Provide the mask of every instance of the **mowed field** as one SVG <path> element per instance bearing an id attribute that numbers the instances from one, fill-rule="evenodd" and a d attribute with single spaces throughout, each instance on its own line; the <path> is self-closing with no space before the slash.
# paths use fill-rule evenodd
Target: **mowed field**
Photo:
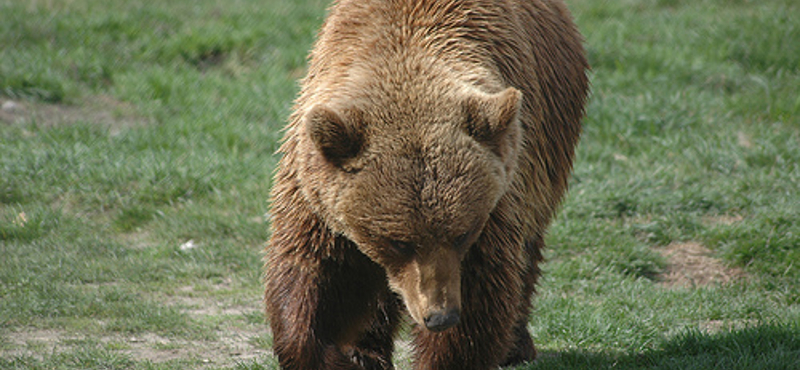
<path id="1" fill-rule="evenodd" d="M 319 0 L 146 1 L 142 0 L 0 0 L 0 369 L 278 369 L 261 305 L 261 252 L 269 234 L 269 191 L 281 132 L 305 68 L 305 58 L 329 3 Z M 541 359 L 518 369 L 800 369 L 800 3 L 794 0 L 567 0 L 585 37 L 593 88 L 569 194 L 549 234 L 544 273 L 530 323 Z M 397 369 L 412 369 L 406 330 L 397 343 Z"/>

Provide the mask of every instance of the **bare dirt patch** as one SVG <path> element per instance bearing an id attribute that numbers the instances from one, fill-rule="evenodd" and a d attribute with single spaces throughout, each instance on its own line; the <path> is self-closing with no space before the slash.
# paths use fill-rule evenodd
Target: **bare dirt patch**
<path id="1" fill-rule="evenodd" d="M 104 341 L 112 341 L 123 342 L 124 347 L 121 351 L 137 361 L 148 361 L 156 363 L 179 360 L 188 361 L 197 361 L 208 366 L 232 366 L 239 362 L 266 357 L 270 355 L 268 350 L 254 347 L 251 343 L 253 337 L 263 334 L 263 332 L 237 330 L 218 332 L 216 340 L 210 340 L 206 341 L 169 338 L 150 333 L 126 338 L 104 338 Z"/>
<path id="2" fill-rule="evenodd" d="M 136 127 L 148 124 L 149 120 L 138 113 L 132 104 L 118 100 L 106 95 L 85 97 L 77 104 L 51 104 L 29 101 L 6 100 L 0 99 L 0 123 L 11 124 L 19 124 L 34 123 L 43 127 L 50 127 L 81 122 L 103 125 L 109 128 L 113 133 L 127 127 Z"/>
<path id="3" fill-rule="evenodd" d="M 717 215 L 715 216 L 707 216 L 702 218 L 702 223 L 707 226 L 726 225 L 732 225 L 740 222 L 744 220 L 744 217 L 740 215 Z"/>
<path id="4" fill-rule="evenodd" d="M 657 250 L 668 260 L 668 266 L 662 274 L 661 284 L 668 287 L 696 287 L 714 284 L 726 284 L 744 277 L 745 273 L 740 269 L 725 266 L 722 262 L 711 256 L 711 251 L 695 241 L 684 243 L 673 243 L 662 249 Z"/>
<path id="5" fill-rule="evenodd" d="M 166 337 L 151 333 L 144 333 L 128 336 L 117 334 L 93 336 L 49 329 L 37 329 L 33 328 L 9 333 L 6 342 L 0 350 L 0 356 L 6 358 L 26 356 L 42 359 L 42 354 L 55 354 L 72 350 L 87 342 L 96 343 L 102 347 L 123 353 L 135 361 L 146 361 L 157 363 L 173 361 L 200 362 L 204 366 L 231 366 L 241 362 L 270 356 L 270 351 L 252 346 L 252 338 L 264 334 L 259 332 L 244 330 L 218 332 L 216 340 L 190 340 Z"/>
<path id="6" fill-rule="evenodd" d="M 261 304 L 261 300 L 257 298 L 252 299 L 245 302 L 222 298 L 214 298 L 213 292 L 223 292 L 229 289 L 238 287 L 229 279 L 225 279 L 220 283 L 202 287 L 208 291 L 197 291 L 194 286 L 185 286 L 178 289 L 177 294 L 169 298 L 168 304 L 178 306 L 184 312 L 196 319 L 201 319 L 212 316 L 242 316 L 254 314 L 261 314 L 263 308 Z"/>
<path id="7" fill-rule="evenodd" d="M 191 363 L 193 368 L 213 368 L 234 366 L 238 363 L 253 361 L 261 362 L 273 356 L 267 345 L 271 336 L 267 325 L 252 319 L 253 315 L 261 315 L 261 301 L 257 298 L 245 302 L 216 297 L 212 294 L 204 294 L 193 292 L 191 296 L 169 297 L 165 303 L 179 308 L 194 320 L 208 324 L 211 329 L 200 338 L 165 335 L 149 332 L 129 334 L 114 332 L 91 333 L 87 332 L 72 332 L 60 329 L 25 327 L 5 333 L 0 343 L 0 357 L 7 358 L 30 356 L 40 360 L 49 355 L 77 350 L 81 346 L 96 346 L 122 354 L 136 362 L 145 361 L 155 363 L 170 362 Z"/>

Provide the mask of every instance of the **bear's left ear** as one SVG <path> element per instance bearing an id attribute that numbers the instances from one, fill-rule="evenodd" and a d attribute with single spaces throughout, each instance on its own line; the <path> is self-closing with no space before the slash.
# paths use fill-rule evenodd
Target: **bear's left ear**
<path id="1" fill-rule="evenodd" d="M 475 140 L 488 146 L 497 154 L 504 158 L 508 144 L 506 139 L 516 140 L 518 128 L 516 123 L 521 104 L 522 96 L 521 92 L 513 87 L 509 87 L 502 91 L 494 94 L 477 93 L 470 96 L 465 105 L 467 116 L 467 129 L 469 133 Z"/>
<path id="2" fill-rule="evenodd" d="M 327 160 L 336 166 L 344 169 L 347 163 L 359 154 L 364 144 L 364 138 L 362 133 L 355 124 L 330 107 L 320 104 L 312 107 L 306 115 L 306 123 L 308 132 L 314 144 Z"/>

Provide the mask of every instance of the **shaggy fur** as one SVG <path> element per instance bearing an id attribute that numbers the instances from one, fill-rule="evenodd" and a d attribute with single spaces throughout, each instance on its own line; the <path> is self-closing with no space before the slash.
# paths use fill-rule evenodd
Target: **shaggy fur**
<path id="1" fill-rule="evenodd" d="M 536 352 L 526 327 L 546 229 L 566 189 L 588 88 L 582 40 L 563 4 L 555 0 L 342 0 L 333 5 L 311 54 L 310 66 L 280 149 L 283 154 L 272 190 L 273 231 L 266 253 L 266 309 L 274 335 L 274 349 L 283 369 L 391 369 L 392 347 L 401 312 L 407 311 L 415 323 L 415 362 L 418 369 L 484 369 L 530 361 Z"/>

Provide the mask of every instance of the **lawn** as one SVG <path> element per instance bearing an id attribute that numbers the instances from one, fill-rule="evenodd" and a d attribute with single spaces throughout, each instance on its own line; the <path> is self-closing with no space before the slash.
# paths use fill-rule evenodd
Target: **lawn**
<path id="1" fill-rule="evenodd" d="M 270 233 L 268 195 L 276 159 L 275 150 L 305 67 L 305 58 L 325 13 L 326 1 L 181 1 L 109 0 L 33 1 L 0 0 L 0 369 L 277 369 L 261 304 L 261 250 Z M 530 324 L 541 359 L 520 369 L 800 369 L 800 41 L 800 4 L 793 0 L 629 0 L 609 1 L 573 0 L 567 1 L 586 39 L 593 89 L 569 195 L 548 235 L 547 260 Z M 397 369 L 411 369 L 409 357 L 401 340 Z"/>

